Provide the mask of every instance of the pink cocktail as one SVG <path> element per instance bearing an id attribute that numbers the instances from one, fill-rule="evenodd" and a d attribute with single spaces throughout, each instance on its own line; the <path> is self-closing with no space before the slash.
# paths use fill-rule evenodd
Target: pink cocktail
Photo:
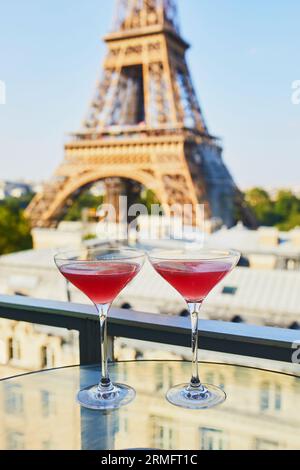
<path id="1" fill-rule="evenodd" d="M 178 291 L 187 302 L 192 322 L 192 351 L 193 355 L 192 370 L 192 377 L 190 383 L 176 386 L 171 389 L 167 394 L 167 399 L 174 405 L 186 408 L 195 409 L 203 409 L 215 406 L 223 402 L 226 398 L 225 393 L 219 388 L 213 385 L 202 384 L 199 377 L 198 364 L 198 326 L 199 312 L 203 302 L 207 296 L 218 283 L 235 267 L 239 260 L 240 254 L 236 252 L 220 252 L 216 251 L 189 249 L 191 250 L 173 251 L 153 251 L 150 255 L 150 261 L 157 272 L 170 284 Z"/>
<path id="2" fill-rule="evenodd" d="M 198 260 L 200 261 L 180 261 L 154 262 L 153 265 L 158 273 L 168 282 L 184 297 L 187 302 L 202 302 L 213 288 L 225 277 L 232 268 L 231 263 L 220 261 L 212 262 Z"/>
<path id="3" fill-rule="evenodd" d="M 135 391 L 129 386 L 122 384 L 113 384 L 110 379 L 108 371 L 107 352 L 107 319 L 109 310 L 113 301 L 126 286 L 139 272 L 145 260 L 145 254 L 140 251 L 127 248 L 111 249 L 99 248 L 95 249 L 85 249 L 59 254 L 55 257 L 55 261 L 60 271 L 67 280 L 80 290 L 94 303 L 100 318 L 101 353 L 101 382 L 97 385 L 93 385 L 79 392 L 77 398 L 81 405 L 90 409 L 114 409 L 128 404 L 135 398 Z"/>
<path id="4" fill-rule="evenodd" d="M 110 304 L 125 287 L 136 275 L 140 269 L 140 265 L 136 263 L 120 263 L 116 262 L 96 263 L 72 263 L 64 265 L 60 268 L 61 273 L 75 286 L 89 297 L 94 304 Z"/>

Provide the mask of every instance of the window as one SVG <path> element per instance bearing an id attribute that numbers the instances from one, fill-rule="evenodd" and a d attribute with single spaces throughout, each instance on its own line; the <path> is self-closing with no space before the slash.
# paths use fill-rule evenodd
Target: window
<path id="1" fill-rule="evenodd" d="M 282 407 L 282 399 L 281 386 L 277 384 L 264 383 L 261 385 L 260 396 L 260 411 L 280 411 Z"/>
<path id="2" fill-rule="evenodd" d="M 159 391 L 163 389 L 163 380 L 164 382 L 163 373 L 163 365 L 161 364 L 157 364 L 156 367 L 156 372 L 155 374 L 157 378 L 156 382 L 156 390 Z"/>
<path id="3" fill-rule="evenodd" d="M 156 389 L 158 391 L 163 390 L 167 390 L 172 387 L 173 381 L 173 372 L 171 367 L 167 367 L 162 364 L 157 364 L 155 373 L 157 378 L 157 382 Z"/>
<path id="4" fill-rule="evenodd" d="M 8 383 L 4 383 L 4 405 L 6 413 L 11 415 L 13 414 L 18 415 L 24 412 L 24 401 L 22 389 L 21 385 L 10 384 Z"/>
<path id="5" fill-rule="evenodd" d="M 55 398 L 53 394 L 46 390 L 42 390 L 41 393 L 41 399 L 42 411 L 43 417 L 49 417 L 50 415 L 55 413 Z"/>
<path id="6" fill-rule="evenodd" d="M 126 302 L 122 304 L 121 307 L 123 309 L 127 310 L 131 310 L 132 308 L 131 304 Z"/>
<path id="7" fill-rule="evenodd" d="M 291 259 L 292 260 L 288 260 L 287 263 L 287 270 L 296 270 L 296 264 L 295 260 Z"/>
<path id="8" fill-rule="evenodd" d="M 293 322 L 289 327 L 289 329 L 296 330 L 300 330 L 300 324 L 297 322 Z"/>
<path id="9" fill-rule="evenodd" d="M 12 431 L 8 431 L 10 432 L 7 432 L 6 441 L 7 439 L 7 449 L 10 450 L 24 450 L 24 434 L 19 432 Z"/>
<path id="10" fill-rule="evenodd" d="M 223 431 L 217 429 L 207 428 L 201 428 L 200 430 L 201 450 L 225 450 L 226 448 L 225 440 Z"/>
<path id="11" fill-rule="evenodd" d="M 8 356 L 9 360 L 13 359 L 14 352 L 13 347 L 13 340 L 14 339 L 10 338 L 8 340 Z"/>
<path id="12" fill-rule="evenodd" d="M 55 365 L 55 355 L 53 350 L 52 347 L 48 346 L 42 346 L 41 351 L 41 364 L 42 368 L 53 368 Z"/>
<path id="13" fill-rule="evenodd" d="M 235 315 L 237 316 L 234 316 L 231 320 L 232 323 L 244 323 L 244 319 L 239 315 Z"/>
<path id="14" fill-rule="evenodd" d="M 170 450 L 176 449 L 176 433 L 175 424 L 170 420 L 158 417 L 152 417 L 152 423 L 153 423 L 152 427 L 153 431 L 152 440 L 152 447 L 157 449 L 161 449 Z"/>
<path id="15" fill-rule="evenodd" d="M 275 388 L 275 409 L 276 411 L 280 411 L 282 406 L 282 402 L 281 387 L 278 385 L 276 385 Z"/>
<path id="16" fill-rule="evenodd" d="M 222 292 L 222 294 L 229 295 L 235 295 L 238 289 L 237 288 L 237 287 L 228 286 L 224 286 Z"/>
<path id="17" fill-rule="evenodd" d="M 8 341 L 8 359 L 11 360 L 20 360 L 21 358 L 21 345 L 19 340 L 14 338 L 9 338 Z"/>
<path id="18" fill-rule="evenodd" d="M 5 341 L 1 340 L 0 341 L 0 364 L 6 364 L 7 362 L 7 354 L 6 345 Z"/>
<path id="19" fill-rule="evenodd" d="M 181 311 L 179 315 L 181 317 L 189 317 L 190 315 L 189 311 L 186 309 L 185 309 Z"/>
<path id="20" fill-rule="evenodd" d="M 222 389 L 223 391 L 225 388 L 225 378 L 223 374 L 216 374 L 210 371 L 206 373 L 204 382 L 207 384 L 216 385 Z"/>
<path id="21" fill-rule="evenodd" d="M 269 388 L 268 384 L 263 384 L 261 388 L 260 395 L 260 410 L 263 411 L 268 410 L 269 408 Z"/>
<path id="22" fill-rule="evenodd" d="M 137 350 L 135 354 L 135 360 L 138 361 L 143 360 L 144 356 L 143 352 L 138 350 Z"/>

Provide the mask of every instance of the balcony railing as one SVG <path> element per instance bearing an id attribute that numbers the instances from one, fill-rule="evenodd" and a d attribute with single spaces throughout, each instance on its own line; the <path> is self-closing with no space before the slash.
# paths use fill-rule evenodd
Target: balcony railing
<path id="1" fill-rule="evenodd" d="M 0 318 L 20 321 L 78 331 L 80 348 L 80 363 L 85 365 L 99 362 L 100 353 L 99 326 L 98 316 L 92 306 L 33 299 L 16 296 L 0 296 Z M 264 327 L 215 321 L 204 320 L 200 322 L 199 343 L 202 349 L 206 350 L 291 363 L 293 353 L 300 339 L 300 331 L 269 327 Z M 190 347 L 191 339 L 191 331 L 189 318 L 143 313 L 113 308 L 110 313 L 108 329 L 111 356 L 113 360 L 113 341 L 115 337 L 119 337 L 184 347 Z"/>

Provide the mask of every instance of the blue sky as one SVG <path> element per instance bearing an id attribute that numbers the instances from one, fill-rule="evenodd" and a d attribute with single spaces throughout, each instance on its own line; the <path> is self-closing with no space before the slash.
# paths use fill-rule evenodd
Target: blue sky
<path id="1" fill-rule="evenodd" d="M 300 106 L 291 104 L 292 82 L 300 78 L 299 60 L 300 44 L 299 24 L 300 12 L 300 0 L 178 0 L 182 34 L 192 45 L 188 60 L 199 99 L 211 133 L 223 138 L 224 158 L 241 188 L 255 185 L 276 186 L 300 185 Z M 93 93 L 95 83 L 100 74 L 105 49 L 100 38 L 110 29 L 113 2 L 109 0 L 11 0 L 0 5 L 0 80 L 5 81 L 7 89 L 7 105 L 0 105 L 0 140 L 1 178 L 22 178 L 47 179 L 63 159 L 63 144 L 67 133 L 78 130 Z"/>

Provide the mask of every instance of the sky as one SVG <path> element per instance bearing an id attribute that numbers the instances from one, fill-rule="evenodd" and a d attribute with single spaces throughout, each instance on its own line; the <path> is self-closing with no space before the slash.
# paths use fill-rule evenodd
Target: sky
<path id="1" fill-rule="evenodd" d="M 300 105 L 292 104 L 292 83 L 300 78 L 299 60 L 300 44 L 299 24 L 300 12 L 300 0 L 178 0 L 182 35 L 193 46 L 188 53 L 188 61 L 201 106 L 211 133 L 222 138 L 224 149 L 224 159 L 239 186 L 245 188 L 258 185 L 272 187 L 300 186 Z M 6 105 L 0 104 L 0 179 L 24 179 L 47 180 L 63 159 L 63 145 L 69 133 L 78 130 L 88 108 L 105 54 L 105 47 L 101 39 L 111 27 L 113 12 L 113 1 L 107 0 L 0 0 L 0 80 L 6 84 Z"/>

